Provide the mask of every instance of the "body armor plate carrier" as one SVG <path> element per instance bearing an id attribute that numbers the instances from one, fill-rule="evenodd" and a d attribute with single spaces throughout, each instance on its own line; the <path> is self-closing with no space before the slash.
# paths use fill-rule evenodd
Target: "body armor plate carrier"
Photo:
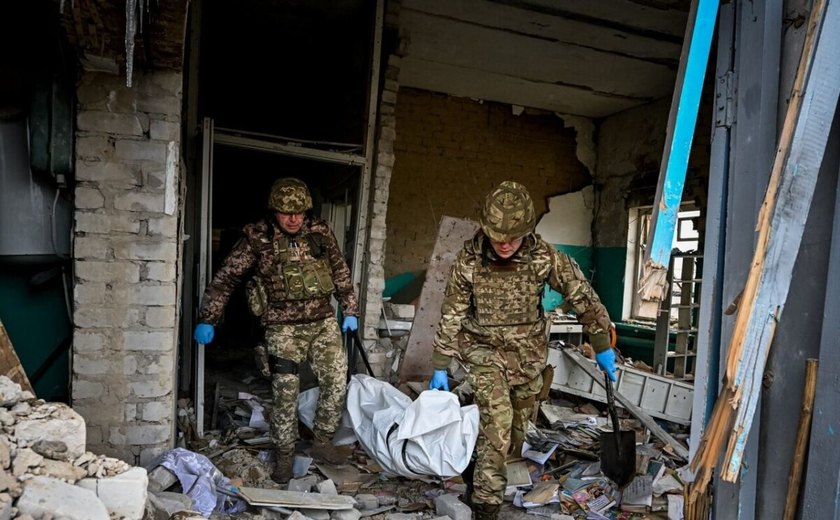
<path id="1" fill-rule="evenodd" d="M 475 319 L 480 326 L 518 325 L 537 322 L 541 316 L 541 294 L 542 286 L 529 262 L 525 263 L 497 264 L 478 265 L 474 274 L 474 293 Z"/>

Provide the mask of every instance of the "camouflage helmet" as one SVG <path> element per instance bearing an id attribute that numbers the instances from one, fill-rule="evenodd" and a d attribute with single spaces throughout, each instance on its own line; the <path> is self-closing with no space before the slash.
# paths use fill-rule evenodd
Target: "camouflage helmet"
<path id="1" fill-rule="evenodd" d="M 291 214 L 303 213 L 313 207 L 312 197 L 305 183 L 299 179 L 293 178 L 283 178 L 275 181 L 271 188 L 267 206 L 274 211 Z"/>
<path id="2" fill-rule="evenodd" d="M 521 238 L 533 231 L 535 224 L 535 211 L 533 202 L 526 188 L 521 184 L 511 181 L 504 181 L 487 195 L 480 217 L 480 222 L 483 232 L 492 240 L 498 242 L 506 242 Z"/>

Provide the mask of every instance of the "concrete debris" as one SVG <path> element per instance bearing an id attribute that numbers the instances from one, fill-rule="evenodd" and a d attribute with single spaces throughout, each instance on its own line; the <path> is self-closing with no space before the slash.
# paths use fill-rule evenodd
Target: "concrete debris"
<path id="1" fill-rule="evenodd" d="M 123 461 L 85 451 L 86 433 L 84 419 L 67 405 L 60 403 L 49 403 L 38 399 L 5 376 L 0 376 L 0 491 L 0 520 L 15 518 L 22 520 L 46 518 L 95 519 L 123 518 L 127 520 L 139 520 L 143 518 L 146 500 L 146 470 L 135 468 Z"/>
<path id="2" fill-rule="evenodd" d="M 28 480 L 24 485 L 24 490 L 16 505 L 20 513 L 31 515 L 34 518 L 65 518 L 69 520 L 109 520 L 109 514 L 105 506 L 92 491 L 49 477 L 37 476 Z"/>
<path id="3" fill-rule="evenodd" d="M 648 426 L 622 409 L 622 429 L 636 430 L 637 452 L 636 479 L 624 490 L 619 490 L 601 473 L 599 460 L 601 432 L 608 431 L 604 403 L 554 390 L 543 403 L 527 433 L 525 447 L 519 459 L 511 459 L 523 475 L 521 487 L 509 487 L 500 517 L 510 520 L 537 516 L 559 520 L 591 518 L 642 518 L 667 513 L 669 504 L 682 494 L 683 485 L 676 472 L 680 459 L 664 442 L 650 434 Z M 468 520 L 473 513 L 464 501 L 467 487 L 460 477 L 439 481 L 410 480 L 385 474 L 378 463 L 357 444 L 343 465 L 313 463 L 305 454 L 311 446 L 311 434 L 302 423 L 296 450 L 295 478 L 284 488 L 309 495 L 331 496 L 335 493 L 355 498 L 354 508 L 335 511 L 278 503 L 271 505 L 253 503 L 247 511 L 224 516 L 213 512 L 213 520 L 224 518 L 240 520 L 359 520 L 367 517 L 376 520 Z M 181 403 L 180 409 L 187 411 L 181 422 L 188 449 L 206 455 L 234 486 L 223 491 L 235 495 L 246 488 L 277 491 L 281 487 L 270 479 L 274 455 L 264 423 L 270 417 L 272 400 L 269 385 L 254 368 L 245 372 L 208 373 L 206 384 L 215 393 L 204 420 L 212 425 L 202 439 L 194 439 L 190 403 Z M 149 475 L 150 502 L 161 508 L 160 490 L 181 490 L 171 473 L 155 470 Z M 684 425 L 670 423 L 661 426 L 677 439 L 688 435 Z M 474 397 L 466 385 L 457 395 L 462 406 Z M 196 507 L 182 501 L 173 507 L 187 509 Z M 400 389 L 410 396 L 411 380 Z M 242 366 L 250 363 L 223 362 L 223 366 Z M 161 516 L 146 515 L 148 520 L 167 520 Z M 312 385 L 302 376 L 301 389 Z M 40 447 L 30 446 L 37 455 L 45 451 Z M 418 392 L 427 386 L 417 383 Z M 4 460 L 0 445 L 0 464 Z M 224 352 L 233 356 L 233 348 Z M 0 408 L 0 424 L 4 418 Z"/>

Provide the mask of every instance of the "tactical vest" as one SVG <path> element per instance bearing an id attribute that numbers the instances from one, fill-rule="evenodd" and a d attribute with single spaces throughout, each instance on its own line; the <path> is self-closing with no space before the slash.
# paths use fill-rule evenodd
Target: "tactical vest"
<path id="1" fill-rule="evenodd" d="M 296 259 L 290 242 L 284 234 L 274 240 L 274 251 L 279 262 L 283 277 L 285 292 L 285 300 L 303 300 L 326 296 L 330 296 L 335 290 L 331 270 L 323 251 L 322 235 L 310 234 L 305 237 L 307 241 L 311 258 L 303 259 Z"/>
<path id="2" fill-rule="evenodd" d="M 473 296 L 476 322 L 482 326 L 517 325 L 537 322 L 542 315 L 541 298 L 542 284 L 531 264 L 529 256 L 527 263 L 507 263 L 477 262 L 473 277 Z"/>

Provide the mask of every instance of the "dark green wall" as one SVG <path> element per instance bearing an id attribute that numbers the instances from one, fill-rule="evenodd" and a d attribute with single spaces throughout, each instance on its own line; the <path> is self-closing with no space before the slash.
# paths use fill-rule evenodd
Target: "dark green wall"
<path id="1" fill-rule="evenodd" d="M 67 314 L 61 276 L 55 276 L 37 285 L 31 282 L 34 276 L 47 270 L 50 266 L 29 266 L 0 264 L 0 316 L 26 373 L 31 378 L 49 356 L 71 333 L 72 329 Z M 38 381 L 32 382 L 37 397 L 50 401 L 69 402 L 69 352 L 65 350 Z"/>

